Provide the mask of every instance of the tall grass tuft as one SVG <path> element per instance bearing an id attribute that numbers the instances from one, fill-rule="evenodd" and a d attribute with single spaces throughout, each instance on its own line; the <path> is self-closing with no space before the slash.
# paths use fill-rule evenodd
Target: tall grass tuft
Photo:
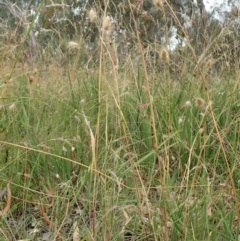
<path id="1" fill-rule="evenodd" d="M 191 44 L 190 38 L 186 37 L 187 48 L 179 47 L 175 52 L 156 43 L 145 46 L 138 31 L 139 23 L 136 18 L 134 5 L 129 2 L 129 13 L 134 24 L 135 42 L 124 63 L 120 61 L 117 43 L 114 38 L 114 22 L 112 16 L 108 15 L 108 4 L 102 12 L 96 12 L 98 5 L 89 10 L 89 20 L 99 31 L 98 48 L 94 51 L 98 58 L 94 59 L 90 52 L 84 46 L 88 46 L 83 38 L 71 40 L 62 38 L 57 49 L 62 56 L 63 65 L 59 66 L 58 60 L 49 57 L 49 66 L 43 70 L 41 65 L 36 64 L 35 70 L 22 70 L 16 63 L 1 61 L 2 73 L 0 79 L 1 96 L 0 109 L 0 197 L 1 235 L 6 240 L 185 240 L 236 240 L 239 235 L 238 191 L 239 187 L 239 129 L 240 125 L 239 106 L 239 75 L 234 71 L 226 78 L 220 75 L 213 76 L 210 70 L 214 70 L 215 62 L 209 52 L 199 56 L 194 51 L 195 46 Z M 167 1 L 168 14 L 172 14 L 180 28 L 183 28 Z M 84 58 L 88 61 L 94 63 L 92 68 L 81 65 Z M 163 1 L 152 1 L 156 8 L 163 9 Z"/>

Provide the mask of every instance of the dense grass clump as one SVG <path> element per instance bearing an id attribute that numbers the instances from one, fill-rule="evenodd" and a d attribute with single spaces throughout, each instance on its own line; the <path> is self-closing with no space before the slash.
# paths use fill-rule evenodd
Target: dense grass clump
<path id="1" fill-rule="evenodd" d="M 16 59 L 7 58 L 7 52 L 2 49 L 0 89 L 0 236 L 5 240 L 131 240 L 177 240 L 218 240 L 238 240 L 240 219 L 239 204 L 240 114 L 240 82 L 237 68 L 226 71 L 224 63 L 210 58 L 211 42 L 202 55 L 198 57 L 187 35 L 185 41 L 189 44 L 169 52 L 168 48 L 157 43 L 144 46 L 137 30 L 134 44 L 124 61 L 120 63 L 113 44 L 109 42 L 109 29 L 112 23 L 110 17 L 103 13 L 103 21 L 99 24 L 100 41 L 94 57 L 84 50 L 84 39 L 79 43 L 70 41 L 62 55 L 62 63 L 50 56 L 41 61 L 29 64 L 19 61 L 25 47 L 18 46 Z M 89 22 L 95 23 L 97 16 L 92 8 Z M 162 1 L 154 1 L 155 6 L 162 9 Z M 82 65 L 84 57 L 89 58 L 86 65 Z M 134 18 L 133 23 L 137 26 Z"/>
<path id="2" fill-rule="evenodd" d="M 219 80 L 209 85 L 206 91 L 201 82 L 193 78 L 187 80 L 187 85 L 172 81 L 170 77 L 163 79 L 161 75 L 149 76 L 150 97 L 144 82 L 144 76 L 140 72 L 136 78 L 129 79 L 127 84 L 115 82 L 110 73 L 101 76 L 101 85 L 99 90 L 99 76 L 94 73 L 87 75 L 83 72 L 75 72 L 75 80 L 69 75 L 51 76 L 51 70 L 46 80 L 35 79 L 31 84 L 26 76 L 19 76 L 9 84 L 1 102 L 1 164 L 2 196 L 6 196 L 6 201 L 2 200 L 2 222 L 1 231 L 8 241 L 28 238 L 36 240 L 47 235 L 47 240 L 58 238 L 69 241 L 79 228 L 81 240 L 106 240 L 139 240 L 218 240 L 235 239 L 237 232 L 237 213 L 234 192 L 238 189 L 239 129 L 239 89 L 238 80 L 227 82 Z M 118 82 L 125 77 L 117 73 Z M 8 182 L 8 188 L 4 189 Z"/>

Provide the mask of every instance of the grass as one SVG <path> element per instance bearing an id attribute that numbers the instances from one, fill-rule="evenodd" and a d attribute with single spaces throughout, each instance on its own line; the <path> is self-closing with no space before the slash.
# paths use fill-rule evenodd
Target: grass
<path id="1" fill-rule="evenodd" d="M 224 146 L 235 187 L 232 187 L 222 150 L 205 95 L 205 89 L 193 79 L 188 79 L 188 85 L 183 85 L 179 82 L 173 83 L 157 75 L 151 77 L 151 95 L 158 142 L 158 147 L 153 146 L 154 138 L 148 95 L 144 86 L 144 76 L 140 73 L 137 78 L 130 79 L 127 86 L 117 89 L 111 75 L 106 73 L 102 77 L 102 88 L 98 90 L 98 75 L 93 73 L 89 75 L 76 71 L 74 80 L 70 75 L 52 75 L 50 70 L 47 79 L 29 83 L 27 76 L 19 76 L 9 85 L 1 103 L 1 190 L 10 182 L 11 194 L 5 193 L 11 196 L 11 205 L 6 214 L 2 215 L 0 233 L 7 240 L 53 240 L 57 239 L 71 240 L 79 228 L 79 240 L 236 240 L 238 235 L 238 222 L 233 188 L 239 189 L 239 111 L 239 80 L 226 82 L 220 80 L 209 87 L 209 95 L 211 99 L 213 112 Z M 6 206 L 7 200 L 1 199 L 1 210 Z M 98 105 L 99 90 L 101 99 Z M 98 114 L 100 119 L 97 127 Z M 117 78 L 121 79 L 121 72 Z"/>
<path id="2" fill-rule="evenodd" d="M 105 41 L 109 36 L 102 35 L 103 42 L 94 54 L 100 57 L 94 62 L 94 56 L 89 56 L 89 61 L 85 60 L 88 53 L 84 48 L 84 40 L 80 44 L 72 42 L 75 48 L 66 50 L 61 65 L 50 57 L 52 49 L 44 61 L 49 63 L 48 69 L 43 71 L 43 63 L 37 63 L 28 70 L 18 68 L 18 58 L 14 63 L 6 58 L 8 54 L 5 45 L 1 53 L 0 103 L 0 234 L 1 240 L 85 240 L 122 240 L 126 241 L 141 240 L 189 241 L 196 240 L 222 241 L 239 239 L 239 192 L 240 124 L 239 108 L 240 104 L 239 75 L 236 70 L 227 71 L 223 61 L 216 61 L 215 73 L 210 74 L 210 68 L 214 69 L 214 61 L 207 61 L 212 44 L 206 47 L 206 51 L 199 57 L 194 52 L 194 47 L 186 37 L 189 47 L 181 48 L 169 54 L 166 48 L 158 51 L 158 44 L 143 49 L 140 38 L 136 32 L 137 43 L 122 66 L 117 66 L 115 49 Z M 151 60 L 151 51 L 155 51 L 155 60 Z M 25 50 L 21 46 L 17 56 Z M 106 30 L 112 26 L 102 26 Z M 84 62 L 88 67 L 81 67 Z"/>

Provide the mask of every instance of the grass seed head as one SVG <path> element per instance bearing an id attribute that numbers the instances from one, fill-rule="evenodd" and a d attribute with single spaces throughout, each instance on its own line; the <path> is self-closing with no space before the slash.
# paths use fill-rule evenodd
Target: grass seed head
<path id="1" fill-rule="evenodd" d="M 181 116 L 178 120 L 178 124 L 181 125 L 183 124 L 184 120 L 183 116 L 182 118 Z"/>
<path id="2" fill-rule="evenodd" d="M 212 59 L 208 59 L 206 63 L 206 68 L 209 69 L 211 68 L 213 64 L 213 60 Z"/>
<path id="3" fill-rule="evenodd" d="M 185 106 L 190 107 L 191 105 L 191 101 L 186 101 L 185 104 Z"/>
<path id="4" fill-rule="evenodd" d="M 105 31 L 109 31 L 111 27 L 111 20 L 109 16 L 105 16 L 103 19 L 103 30 Z"/>
<path id="5" fill-rule="evenodd" d="M 80 118 L 78 116 L 74 116 L 75 121 L 79 123 L 80 122 Z"/>
<path id="6" fill-rule="evenodd" d="M 197 107 L 203 112 L 204 112 L 206 108 L 205 107 L 205 101 L 201 98 L 196 98 L 195 101 Z"/>
<path id="7" fill-rule="evenodd" d="M 201 98 L 196 98 L 196 100 L 195 101 L 197 106 L 203 106 L 205 103 L 203 99 Z"/>
<path id="8" fill-rule="evenodd" d="M 89 12 L 89 19 L 91 23 L 95 23 L 97 19 L 97 14 L 95 10 L 93 9 L 92 8 Z"/>
<path id="9" fill-rule="evenodd" d="M 33 83 L 35 79 L 33 75 L 30 75 L 28 78 L 30 84 L 32 84 Z"/>
<path id="10" fill-rule="evenodd" d="M 167 49 L 165 48 L 164 47 L 161 51 L 160 57 L 161 55 L 161 59 L 164 63 L 168 63 L 170 58 L 169 57 L 169 53 Z"/>
<path id="11" fill-rule="evenodd" d="M 72 41 L 71 40 L 68 44 L 67 48 L 71 50 L 72 49 L 78 49 L 79 45 L 78 43 Z"/>
<path id="12" fill-rule="evenodd" d="M 199 130 L 199 134 L 203 134 L 204 132 L 204 128 L 202 126 Z"/>
<path id="13" fill-rule="evenodd" d="M 163 4 L 162 0 L 153 0 L 153 3 L 158 9 L 162 10 L 163 8 Z"/>

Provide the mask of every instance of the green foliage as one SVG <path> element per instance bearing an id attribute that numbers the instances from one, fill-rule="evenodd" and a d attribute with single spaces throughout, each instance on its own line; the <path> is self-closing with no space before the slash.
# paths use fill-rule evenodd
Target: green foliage
<path id="1" fill-rule="evenodd" d="M 11 61 L 1 62 L 0 92 L 1 96 L 0 111 L 0 196 L 1 236 L 8 240 L 140 240 L 234 240 L 238 236 L 239 222 L 236 218 L 239 214 L 239 159 L 240 155 L 239 136 L 240 121 L 239 110 L 239 72 L 225 70 L 223 65 L 205 61 L 210 59 L 209 53 L 218 54 L 218 43 L 232 35 L 221 35 L 218 28 L 210 43 L 202 41 L 207 50 L 203 53 L 194 50 L 202 38 L 206 40 L 209 34 L 203 31 L 185 47 L 180 46 L 174 51 L 169 52 L 168 58 L 162 56 L 162 46 L 153 40 L 146 30 L 149 22 L 143 19 L 140 8 L 133 8 L 142 33 L 140 40 L 132 45 L 132 52 L 127 55 L 121 66 L 115 56 L 116 52 L 115 45 L 102 41 L 96 53 L 97 60 L 83 47 L 86 43 L 83 38 L 70 44 L 71 34 L 84 33 L 83 28 L 75 28 L 81 21 L 85 21 L 90 6 L 100 6 L 94 1 L 90 1 L 82 16 L 75 17 L 79 22 L 70 21 L 68 26 L 54 20 L 58 12 L 61 16 L 70 16 L 70 11 L 59 12 L 58 6 L 47 8 L 53 1 L 46 1 L 43 9 L 51 21 L 47 22 L 40 18 L 46 29 L 50 30 L 39 36 L 39 41 L 44 42 L 44 50 L 38 64 L 26 67 L 13 65 Z M 126 28 L 135 35 L 129 6 L 123 9 L 122 2 L 113 1 L 106 5 L 101 5 L 100 16 L 105 9 L 121 17 L 121 11 L 125 10 L 123 22 Z M 148 9 L 153 5 L 147 1 L 142 7 Z M 60 65 L 54 54 L 60 54 L 62 57 Z M 74 6 L 84 3 L 80 1 L 73 1 Z M 216 66 L 216 74 L 210 72 Z M 63 1 L 55 1 L 56 5 Z M 91 60 L 92 68 L 88 68 Z M 224 48 L 224 55 L 228 54 Z"/>
<path id="2" fill-rule="evenodd" d="M 51 217 L 50 212 L 64 212 L 63 199 L 67 199 L 71 206 L 70 213 L 74 212 L 73 205 L 80 205 L 83 213 L 76 218 L 83 230 L 82 237 L 88 237 L 89 226 L 81 224 L 89 218 L 88 213 L 96 197 L 97 203 L 95 221 L 110 225 L 111 229 L 109 235 L 119 237 L 130 236 L 135 238 L 142 237 L 159 240 L 165 237 L 161 210 L 166 210 L 169 239 L 174 240 L 184 239 L 189 240 L 214 240 L 234 237 L 234 229 L 232 225 L 235 213 L 231 199 L 231 193 L 219 185 L 229 185 L 226 181 L 228 175 L 215 129 L 207 102 L 202 107 L 196 99 L 204 95 L 204 90 L 200 88 L 196 90 L 193 86 L 186 92 L 185 87 L 178 84 L 173 88 L 167 81 L 152 87 L 154 93 L 153 102 L 159 145 L 157 151 L 153 147 L 153 130 L 146 93 L 142 87 L 141 75 L 133 84 L 136 88 L 129 87 L 127 92 L 120 96 L 121 109 L 117 108 L 112 100 L 116 97 L 113 93 L 103 89 L 102 95 L 97 163 L 98 177 L 95 182 L 91 170 L 93 154 L 91 150 L 92 144 L 90 129 L 95 134 L 98 109 L 97 102 L 99 93 L 97 89 L 97 76 L 78 75 L 78 81 L 73 81 L 69 75 L 66 80 L 54 84 L 50 82 L 31 86 L 25 78 L 19 78 L 17 84 L 10 89 L 8 97 L 2 100 L 1 119 L 1 180 L 12 180 L 12 191 L 14 196 L 24 195 L 22 200 L 13 200 L 14 205 L 26 205 L 26 210 L 31 210 L 27 200 L 39 198 L 37 191 L 45 193 L 50 189 L 57 195 L 55 208 L 46 210 Z M 221 85 L 213 84 L 211 88 L 212 107 L 221 135 L 236 185 L 239 178 L 237 170 L 239 151 L 239 118 L 238 111 L 239 85 L 221 82 Z M 149 203 L 141 202 L 137 197 L 137 186 L 141 191 L 141 197 L 149 199 Z M 71 240 L 66 227 L 62 227 L 61 232 L 67 240 Z M 56 228 L 64 217 L 60 214 L 54 222 Z M 17 209 L 11 208 L 11 219 L 15 219 Z M 228 195 L 229 201 L 227 205 L 220 195 Z M 12 237 L 16 235 L 16 227 L 11 226 Z M 29 221 L 29 214 L 25 213 L 25 226 Z M 148 218 L 149 214 L 153 223 L 147 223 L 143 220 Z M 25 228 L 26 233 L 21 233 L 22 237 L 26 235 L 33 238 Z M 104 233 L 99 230 L 97 234 L 104 238 Z M 47 202 L 46 198 L 41 198 L 41 202 Z M 37 211 L 31 218 L 36 218 Z M 134 161 L 134 169 L 130 164 Z M 6 219 L 4 225 L 9 225 Z M 123 188 L 119 182 L 124 183 Z M 228 205 L 232 207 L 229 212 Z"/>

